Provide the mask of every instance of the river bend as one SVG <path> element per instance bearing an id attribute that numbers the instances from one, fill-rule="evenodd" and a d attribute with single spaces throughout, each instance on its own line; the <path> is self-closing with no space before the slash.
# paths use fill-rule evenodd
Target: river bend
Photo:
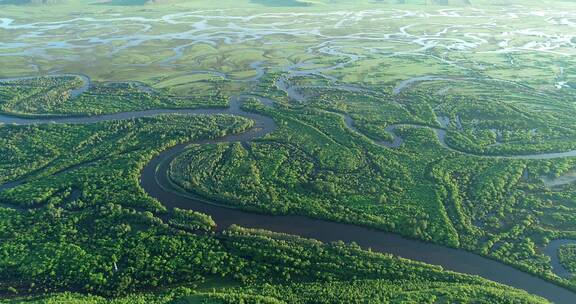
<path id="1" fill-rule="evenodd" d="M 470 252 L 405 238 L 395 234 L 350 224 L 339 223 L 293 215 L 279 216 L 248 212 L 219 205 L 199 199 L 175 189 L 169 179 L 168 170 L 170 162 L 186 148 L 187 144 L 181 144 L 168 149 L 153 158 L 142 170 L 140 184 L 147 193 L 161 202 L 167 207 L 189 209 L 208 214 L 213 217 L 221 231 L 232 224 L 292 234 L 327 242 L 337 241 L 354 242 L 365 248 L 435 265 L 439 265 L 448 270 L 475 275 L 521 289 L 546 298 L 556 303 L 574 303 L 576 299 L 575 293 L 545 280 L 504 264 Z M 241 103 L 245 96 L 232 97 L 230 109 L 166 109 L 139 111 L 84 117 L 55 117 L 23 118 L 0 114 L 0 123 L 23 125 L 52 123 L 85 124 L 155 116 L 165 114 L 185 114 L 202 115 L 225 114 L 238 115 L 255 121 L 254 127 L 246 132 L 238 134 L 232 134 L 215 140 L 200 140 L 188 144 L 204 144 L 239 142 L 248 142 L 261 137 L 274 131 L 278 125 L 269 117 L 241 110 Z M 24 181 L 15 181 L 0 186 L 0 190 L 16 187 Z M 272 100 L 253 96 L 269 106 Z M 391 148 L 400 145 L 395 143 Z"/>

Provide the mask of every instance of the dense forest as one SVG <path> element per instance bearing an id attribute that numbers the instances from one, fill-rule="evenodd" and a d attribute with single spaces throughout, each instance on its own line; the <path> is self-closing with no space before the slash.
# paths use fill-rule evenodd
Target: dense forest
<path id="1" fill-rule="evenodd" d="M 207 215 L 189 210 L 169 210 L 143 193 L 137 181 L 139 172 L 150 157 L 169 146 L 199 138 L 211 138 L 244 131 L 251 126 L 251 120 L 225 115 L 162 115 L 157 117 L 132 119 L 81 125 L 56 124 L 1 127 L 4 153 L 12 157 L 2 160 L 3 182 L 19 180 L 20 185 L 0 192 L 3 234 L 1 269 L 3 294 L 11 295 L 68 290 L 124 299 L 149 299 L 160 303 L 177 297 L 196 298 L 233 303 L 237 301 L 308 302 L 320 295 L 325 304 L 345 294 L 383 300 L 438 298 L 450 301 L 480 297 L 488 299 L 517 299 L 526 303 L 541 301 L 520 291 L 495 285 L 479 278 L 443 271 L 439 268 L 362 250 L 356 246 L 342 243 L 326 244 L 293 236 L 233 227 L 217 233 L 213 231 L 217 224 Z M 302 112 L 300 117 L 310 117 L 304 121 L 289 112 L 279 112 L 249 99 L 243 107 L 252 111 L 264 112 L 277 119 L 282 128 L 255 144 L 193 145 L 172 164 L 171 173 L 189 174 L 188 170 L 175 170 L 183 160 L 200 158 L 205 166 L 215 165 L 210 159 L 201 157 L 207 148 L 211 157 L 226 153 L 228 175 L 212 169 L 202 169 L 197 172 L 213 172 L 223 178 L 229 176 L 239 184 L 230 187 L 233 191 L 221 191 L 234 196 L 215 199 L 221 200 L 256 202 L 266 200 L 280 208 L 275 213 L 297 212 L 299 202 L 286 206 L 292 195 L 326 193 L 325 201 L 317 196 L 315 206 L 340 213 L 347 209 L 335 209 L 331 199 L 344 194 L 334 182 L 341 183 L 333 172 L 361 170 L 368 154 L 351 163 L 355 155 L 363 155 L 361 147 L 368 142 L 347 131 L 338 115 L 320 111 Z M 279 167 L 285 170 L 279 178 L 291 191 L 279 189 L 277 194 L 273 186 L 258 188 L 261 179 L 259 165 L 277 159 L 278 152 L 283 152 L 285 160 L 269 167 L 263 176 L 271 176 Z M 155 289 L 163 290 L 167 286 L 189 286 L 182 289 L 153 295 L 125 296 L 138 290 Z M 80 301 L 101 301 L 99 297 L 87 298 L 72 294 L 56 294 L 54 300 L 71 298 Z M 323 177 L 313 182 L 301 179 L 319 171 L 315 166 L 323 166 Z M 393 199 L 368 188 L 361 190 L 375 195 L 381 204 Z M 293 137 L 292 128 L 304 135 L 311 130 L 318 133 L 309 137 Z M 258 162 L 243 168 L 244 157 L 257 157 Z M 330 144 L 340 151 L 335 155 L 322 153 Z M 211 291 L 206 286 L 221 281 L 226 283 Z M 365 182 L 357 181 L 355 187 L 369 184 L 368 179 L 378 176 L 374 172 Z M 253 172 L 256 176 L 237 173 L 228 166 L 238 166 L 238 172 Z M 396 187 L 390 180 L 382 180 L 384 187 Z M 358 219 L 372 225 L 362 214 L 358 212 Z M 243 185 L 249 186 L 242 195 L 237 196 Z M 285 140 L 297 140 L 293 145 L 287 145 Z M 334 134 L 338 141 L 322 134 Z M 338 220 L 350 221 L 350 214 Z M 36 301 L 32 296 L 21 301 Z M 411 291 L 418 285 L 419 294 Z M 253 180 L 237 179 L 239 175 Z M 291 166 L 281 165 L 287 161 Z"/>
<path id="2" fill-rule="evenodd" d="M 545 303 L 560 291 L 573 296 L 576 289 L 576 126 L 574 66 L 573 3 L 560 1 L 545 6 L 533 0 L 507 6 L 498 1 L 300 1 L 277 0 L 233 1 L 100 1 L 8 1 L 0 1 L 0 156 L 0 300 L 15 303 Z M 482 272 L 481 266 L 459 268 L 440 253 L 447 251 L 510 270 L 511 274 Z M 482 276 L 459 273 L 385 253 L 389 250 L 411 258 Z M 395 239 L 398 243 L 367 241 L 362 232 Z M 429 248 L 431 260 L 417 256 L 414 248 Z M 535 289 L 522 281 L 523 277 L 541 283 Z"/>

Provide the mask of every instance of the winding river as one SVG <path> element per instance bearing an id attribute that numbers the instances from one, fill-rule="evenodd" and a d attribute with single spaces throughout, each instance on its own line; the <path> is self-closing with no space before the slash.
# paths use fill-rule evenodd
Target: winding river
<path id="1" fill-rule="evenodd" d="M 121 51 L 154 41 L 168 41 L 165 51 L 172 51 L 173 55 L 160 61 L 159 66 L 175 66 L 185 54 L 186 50 L 196 44 L 217 45 L 221 40 L 226 44 L 240 45 L 253 40 L 268 41 L 282 47 L 285 37 L 315 37 L 322 42 L 308 48 L 309 54 L 326 55 L 349 59 L 332 66 L 305 70 L 305 63 L 294 64 L 279 71 L 287 74 L 277 79 L 276 86 L 286 91 L 291 99 L 302 102 L 307 97 L 300 87 L 294 86 L 289 79 L 294 77 L 314 75 L 325 77 L 322 73 L 352 64 L 358 60 L 358 56 L 342 52 L 348 41 L 371 41 L 380 42 L 374 47 L 368 46 L 366 51 L 383 56 L 413 55 L 426 56 L 452 66 L 464 68 L 455 62 L 428 55 L 427 50 L 437 47 L 443 49 L 460 49 L 466 54 L 486 46 L 489 42 L 478 36 L 488 28 L 503 35 L 494 35 L 501 43 L 492 52 L 511 53 L 518 50 L 538 52 L 562 51 L 566 44 L 573 46 L 572 35 L 562 35 L 560 39 L 533 31 L 508 31 L 508 22 L 511 17 L 536 18 L 532 13 L 515 8 L 502 11 L 501 17 L 493 20 L 492 24 L 447 24 L 431 34 L 420 34 L 410 29 L 415 23 L 388 31 L 376 27 L 345 35 L 331 33 L 314 24 L 320 16 L 330 29 L 348 25 L 369 18 L 408 18 L 416 23 L 417 18 L 439 16 L 454 18 L 468 18 L 466 14 L 453 10 L 441 10 L 435 13 L 423 15 L 416 11 L 396 10 L 392 12 L 377 10 L 368 12 L 335 12 L 327 14 L 282 14 L 268 13 L 246 17 L 230 16 L 208 12 L 181 12 L 154 18 L 104 15 L 99 18 L 78 18 L 55 22 L 42 22 L 23 24 L 9 18 L 0 18 L 0 28 L 7 33 L 15 29 L 16 35 L 0 43 L 1 57 L 41 58 L 56 62 L 70 59 L 70 49 L 75 53 L 96 48 L 105 49 L 109 58 Z M 234 223 L 244 226 L 294 234 L 326 241 L 353 241 L 362 246 L 443 267 L 450 270 L 477 275 L 529 291 L 558 303 L 576 303 L 576 294 L 549 282 L 498 262 L 464 251 L 403 238 L 398 235 L 352 225 L 313 219 L 301 216 L 274 216 L 251 213 L 212 204 L 193 198 L 172 188 L 168 179 L 167 170 L 171 160 L 184 150 L 187 145 L 179 145 L 165 151 L 156 157 L 142 169 L 141 185 L 146 192 L 170 208 L 175 207 L 191 209 L 210 214 L 223 229 Z M 147 117 L 173 113 L 198 115 L 229 114 L 242 116 L 255 121 L 255 126 L 250 131 L 213 140 L 197 141 L 196 145 L 220 142 L 247 142 L 274 131 L 276 125 L 271 118 L 240 110 L 243 95 L 233 99 L 229 109 L 166 109 L 139 111 L 87 117 L 46 117 L 23 118 L 0 114 L 0 123 L 21 125 L 55 123 L 84 124 Z M 393 141 L 374 141 L 387 148 L 400 148 L 404 140 L 395 132 L 401 127 L 428 128 L 434 131 L 441 145 L 447 150 L 463 153 L 446 144 L 446 129 L 422 125 L 396 124 L 385 128 L 393 137 Z M 249 82 L 259 80 L 265 73 L 264 63 L 255 62 L 249 66 L 257 72 L 253 78 L 236 79 L 225 73 L 210 70 L 188 72 L 192 74 L 211 74 L 228 80 Z M 575 151 L 509 156 L 493 156 L 473 155 L 480 157 L 501 157 L 523 159 L 547 159 L 576 156 Z M 557 248 L 570 240 L 554 240 L 544 251 L 551 257 L 554 270 L 561 277 L 567 276 L 557 259 Z M 405 89 L 420 82 L 452 79 L 439 76 L 424 76 L 403 80 L 392 92 L 398 95 Z M 388 53 L 380 48 L 382 42 L 401 41 L 410 47 L 406 50 Z M 152 30 L 157 25 L 173 24 L 190 25 L 180 32 L 159 32 Z M 573 18 L 560 15 L 545 16 L 550 23 L 574 25 Z M 85 85 L 70 92 L 72 98 L 90 89 L 90 79 L 84 75 L 68 74 L 81 77 Z M 526 43 L 520 46 L 508 46 L 509 36 L 520 35 Z M 462 30 L 469 29 L 466 39 L 456 39 L 450 36 L 454 29 Z M 136 31 L 115 33 L 112 27 L 135 25 Z M 345 124 L 356 133 L 363 134 L 355 126 L 352 117 L 344 115 Z M 18 186 L 27 180 L 17 180 L 0 186 L 0 191 Z M 78 37 L 69 38 L 58 34 L 65 29 L 72 30 Z M 0 83 L 35 78 L 0 79 Z M 267 105 L 273 105 L 274 101 L 256 97 Z M 146 86 L 134 83 L 141 90 L 152 93 Z M 350 91 L 365 89 L 353 87 L 341 87 Z M 301 27 L 293 27 L 293 23 L 306 21 Z M 485 19 L 493 16 L 481 16 L 477 13 L 472 17 Z M 15 39 L 20 36 L 29 38 L 22 41 Z M 281 37 L 281 41 L 273 40 L 274 36 Z M 132 41 L 127 44 L 119 44 L 120 41 Z M 56 55 L 61 50 L 67 50 L 60 55 Z M 207 21 L 219 21 L 216 25 Z"/>
<path id="2" fill-rule="evenodd" d="M 557 275 L 564 278 L 568 278 L 572 276 L 572 274 L 561 262 L 558 253 L 561 247 L 565 245 L 576 245 L 576 240 L 572 239 L 557 239 L 550 242 L 545 249 L 545 254 L 547 254 L 551 259 L 552 268 Z"/>
<path id="3" fill-rule="evenodd" d="M 168 171 L 170 162 L 186 148 L 187 143 L 173 147 L 161 153 L 151 160 L 142 170 L 140 184 L 149 195 L 159 200 L 168 208 L 190 209 L 211 215 L 218 224 L 220 231 L 234 223 L 245 227 L 267 229 L 273 231 L 293 234 L 328 242 L 340 240 L 347 242 L 355 242 L 365 248 L 370 248 L 375 251 L 388 253 L 414 260 L 441 266 L 445 269 L 479 276 L 527 291 L 546 298 L 556 303 L 574 303 L 576 299 L 575 293 L 545 280 L 521 271 L 515 268 L 470 252 L 405 238 L 395 234 L 350 224 L 339 223 L 293 215 L 277 216 L 248 212 L 211 203 L 181 192 L 174 188 L 169 180 Z M 247 132 L 229 135 L 218 139 L 194 141 L 193 144 L 205 144 L 239 142 L 248 142 L 274 131 L 278 125 L 269 117 L 241 110 L 241 104 L 246 96 L 233 97 L 229 109 L 164 109 L 140 111 L 85 117 L 59 117 L 23 118 L 0 114 L 0 123 L 23 125 L 52 123 L 85 124 L 155 116 L 165 114 L 187 114 L 200 115 L 229 114 L 245 117 L 255 122 L 254 127 Z M 0 191 L 15 187 L 25 181 L 16 181 L 0 186 Z M 394 143 L 387 145 L 392 148 L 400 146 L 402 141 L 397 135 Z M 252 95 L 268 106 L 274 101 Z M 537 156 L 561 157 L 556 154 L 542 154 Z M 353 123 L 348 116 L 347 125 L 353 128 Z M 437 128 L 437 133 L 440 139 L 443 130 Z"/>

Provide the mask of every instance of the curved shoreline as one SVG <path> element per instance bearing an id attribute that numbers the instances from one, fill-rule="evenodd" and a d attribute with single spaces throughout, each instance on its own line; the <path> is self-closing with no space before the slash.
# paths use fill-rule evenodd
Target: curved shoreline
<path id="1" fill-rule="evenodd" d="M 83 82 L 82 86 L 74 89 L 70 90 L 70 98 L 74 98 L 85 92 L 90 89 L 92 85 L 91 78 L 85 74 L 67 73 L 65 74 L 51 74 L 35 76 L 29 76 L 6 78 L 0 78 L 0 83 L 12 82 L 16 81 L 27 80 L 32 80 L 44 78 L 51 78 L 72 77 L 76 77 L 80 78 Z"/>
<path id="2" fill-rule="evenodd" d="M 187 148 L 187 143 L 166 150 L 155 157 L 144 167 L 141 173 L 140 185 L 150 196 L 160 201 L 168 208 L 188 209 L 211 215 L 218 225 L 218 230 L 221 231 L 234 224 L 249 228 L 255 228 L 297 235 L 326 242 L 340 241 L 354 242 L 364 248 L 369 248 L 374 251 L 391 254 L 404 258 L 439 266 L 447 270 L 474 275 L 524 290 L 530 293 L 541 296 L 555 303 L 572 303 L 576 298 L 576 293 L 546 280 L 503 263 L 465 250 L 452 248 L 403 237 L 397 234 L 351 224 L 340 223 L 297 215 L 273 215 L 251 212 L 214 203 L 208 203 L 201 199 L 197 199 L 174 188 L 168 175 L 170 162 Z M 194 144 L 210 144 L 226 142 L 240 142 L 247 141 L 256 134 L 243 133 L 219 139 L 194 142 Z"/>
<path id="3" fill-rule="evenodd" d="M 564 267 L 560 261 L 559 255 L 558 255 L 560 247 L 564 245 L 576 245 L 576 239 L 556 239 L 551 241 L 544 249 L 544 253 L 551 258 L 551 262 L 554 273 L 560 277 L 564 278 L 568 278 L 574 275 L 569 270 Z"/>
<path id="4" fill-rule="evenodd" d="M 476 275 L 539 295 L 557 303 L 569 303 L 576 298 L 576 293 L 538 277 L 497 261 L 466 251 L 406 238 L 399 235 L 351 224 L 340 223 L 294 215 L 278 216 L 250 212 L 205 202 L 191 197 L 172 189 L 167 172 L 171 160 L 185 150 L 189 144 L 205 144 L 239 142 L 247 142 L 272 132 L 277 126 L 271 118 L 258 114 L 246 112 L 240 109 L 240 98 L 234 98 L 231 108 L 224 110 L 213 109 L 203 110 L 185 110 L 176 112 L 188 114 L 229 114 L 242 116 L 256 121 L 254 127 L 247 132 L 229 135 L 218 139 L 195 141 L 191 143 L 178 145 L 168 149 L 153 158 L 141 171 L 140 185 L 150 196 L 156 198 L 169 208 L 185 208 L 208 214 L 218 223 L 220 229 L 224 229 L 232 224 L 293 234 L 326 242 L 339 241 L 354 242 L 365 248 L 370 248 L 375 251 L 391 254 L 409 259 L 440 266 L 447 270 Z M 175 112 L 164 110 L 154 110 L 155 112 L 141 111 L 141 117 L 149 117 L 156 113 L 163 114 Z M 136 117 L 126 117 L 129 113 L 123 113 L 127 119 Z M 73 119 L 89 119 L 90 117 Z"/>
<path id="5" fill-rule="evenodd" d="M 384 130 L 393 136 L 392 141 L 377 140 L 371 139 L 375 144 L 390 148 L 399 148 L 404 143 L 404 139 L 396 134 L 395 132 L 399 127 L 422 128 L 433 130 L 439 142 L 443 148 L 453 152 L 475 157 L 501 159 L 513 159 L 536 160 L 551 159 L 569 157 L 576 157 L 576 150 L 570 150 L 562 152 L 550 152 L 535 154 L 502 155 L 476 154 L 459 150 L 448 145 L 446 137 L 448 133 L 446 129 L 423 125 L 404 123 L 392 124 L 386 127 Z M 353 131 L 363 136 L 366 136 L 359 129 L 354 126 L 354 121 L 349 114 L 342 114 L 347 127 Z"/>
<path id="6" fill-rule="evenodd" d="M 557 303 L 570 303 L 576 299 L 576 293 L 546 280 L 503 263 L 471 252 L 406 238 L 399 235 L 351 224 L 340 223 L 294 215 L 278 216 L 254 213 L 215 204 L 209 204 L 204 201 L 188 196 L 174 189 L 169 182 L 168 169 L 171 160 L 185 150 L 189 144 L 203 144 L 241 142 L 247 142 L 261 137 L 274 131 L 278 127 L 272 118 L 258 114 L 244 111 L 240 107 L 243 96 L 232 98 L 229 109 L 164 109 L 128 112 L 96 116 L 56 118 L 18 118 L 0 114 L 0 122 L 7 122 L 17 124 L 34 124 L 57 123 L 82 124 L 157 116 L 163 114 L 202 114 L 206 115 L 223 114 L 238 115 L 252 120 L 256 123 L 253 128 L 246 132 L 209 140 L 201 140 L 175 146 L 164 151 L 152 159 L 141 171 L 140 185 L 150 196 L 156 198 L 169 208 L 181 208 L 190 209 L 208 214 L 218 223 L 220 230 L 232 224 L 293 234 L 326 242 L 337 241 L 355 242 L 365 248 L 435 265 L 439 265 L 448 270 L 476 275 L 539 295 Z M 20 182 L 14 181 L 0 186 L 0 190 L 17 186 Z M 271 100 L 265 98 L 255 97 L 265 104 L 270 105 Z"/>

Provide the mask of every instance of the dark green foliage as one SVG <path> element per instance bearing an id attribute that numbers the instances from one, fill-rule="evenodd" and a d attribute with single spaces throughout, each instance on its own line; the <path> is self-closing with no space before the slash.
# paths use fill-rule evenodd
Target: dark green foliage
<path id="1" fill-rule="evenodd" d="M 107 294 L 123 293 L 130 290 L 175 284 L 194 284 L 214 275 L 234 278 L 245 287 L 219 288 L 217 292 L 203 293 L 201 285 L 193 296 L 184 296 L 192 291 L 181 289 L 163 296 L 132 296 L 115 300 L 121 303 L 130 299 L 146 299 L 146 303 L 164 303 L 177 298 L 179 304 L 202 299 L 210 302 L 217 300 L 226 303 L 235 303 L 242 298 L 251 303 L 348 303 L 361 299 L 376 301 L 410 299 L 439 299 L 456 301 L 479 300 L 488 302 L 517 303 L 545 303 L 541 300 L 522 292 L 474 277 L 443 271 L 439 268 L 362 250 L 356 246 L 340 243 L 326 244 L 293 236 L 234 227 L 220 235 L 213 237 L 204 237 L 187 234 L 164 235 L 167 227 L 155 221 L 142 221 L 144 215 L 120 216 L 127 213 L 119 208 L 106 208 L 98 214 L 115 233 L 109 232 L 110 238 L 86 240 L 85 245 L 73 245 L 63 240 L 48 247 L 38 246 L 33 265 L 16 268 L 21 279 L 19 289 L 28 288 L 35 289 L 28 276 L 45 279 L 36 283 L 48 288 L 53 285 L 57 287 L 77 288 Z M 54 299 L 68 299 L 73 303 L 82 299 L 71 295 L 57 295 Z M 105 225 L 98 225 L 91 230 L 101 236 Z M 102 301 L 96 297 L 87 297 L 85 301 Z M 48 265 L 60 265 L 52 269 Z M 56 229 L 62 231 L 62 224 Z M 85 254 L 89 249 L 93 254 Z M 35 271 L 28 275 L 27 270 Z"/>
<path id="2" fill-rule="evenodd" d="M 566 244 L 568 245 L 561 246 L 558 252 L 559 259 L 562 265 L 568 270 L 572 273 L 576 273 L 576 245 L 574 244 Z"/>
<path id="3" fill-rule="evenodd" d="M 153 89 L 142 83 L 134 82 L 91 82 L 87 90 L 76 96 L 72 96 L 73 91 L 87 85 L 88 79 L 83 79 L 77 76 L 63 76 L 59 77 L 44 77 L 10 81 L 0 81 L 0 108 L 2 112 L 26 116 L 51 114 L 56 115 L 96 115 L 100 114 L 163 108 L 226 107 L 229 99 L 219 90 L 213 90 L 210 95 L 180 96 L 169 96 Z"/>
<path id="4" fill-rule="evenodd" d="M 212 138 L 221 136 L 227 133 L 244 131 L 251 126 L 251 121 L 242 118 L 221 115 L 209 116 L 181 115 L 165 115 L 157 117 L 86 125 L 50 125 L 7 127 L 0 128 L 0 132 L 7 158 L 0 159 L 0 176 L 5 176 L 11 180 L 27 177 L 28 182 L 15 188 L 0 192 L 0 202 L 28 206 L 36 206 L 48 203 L 59 204 L 66 203 L 66 193 L 72 189 L 79 189 L 82 194 L 77 202 L 68 204 L 71 209 L 89 204 L 101 204 L 104 197 L 109 202 L 154 210 L 164 209 L 156 201 L 147 196 L 138 184 L 140 169 L 149 161 L 152 156 L 177 143 L 186 142 L 196 138 Z"/>
<path id="5" fill-rule="evenodd" d="M 356 294 L 390 301 L 436 299 L 443 301 L 464 301 L 468 298 L 502 302 L 517 298 L 529 301 L 529 296 L 474 277 L 442 271 L 438 268 L 361 250 L 356 245 L 326 244 L 285 235 L 234 227 L 222 234 L 210 233 L 215 223 L 205 215 L 179 209 L 165 216 L 164 207 L 144 193 L 138 183 L 141 168 L 155 155 L 169 146 L 199 138 L 213 138 L 245 130 L 252 125 L 247 119 L 222 115 L 214 116 L 167 115 L 157 117 L 84 125 L 1 126 L 0 180 L 4 182 L 25 178 L 25 183 L 0 193 L 1 206 L 14 207 L 0 209 L 0 275 L 0 286 L 5 293 L 69 290 L 112 296 L 182 284 L 193 288 L 194 297 L 232 302 L 240 300 L 303 302 L 330 300 Z M 573 186 L 563 186 L 563 191 L 550 190 L 538 180 L 541 175 L 561 175 L 576 166 L 568 160 L 536 161 L 480 158 L 448 150 L 439 143 L 436 134 L 424 126 L 439 127 L 432 109 L 440 106 L 421 93 L 413 93 L 410 105 L 393 100 L 385 103 L 362 94 L 310 88 L 315 98 L 308 103 L 282 103 L 273 108 L 250 100 L 244 108 L 273 117 L 279 126 L 277 131 L 252 143 L 193 145 L 170 164 L 170 178 L 182 188 L 221 203 L 278 214 L 293 213 L 376 227 L 416 238 L 475 251 L 558 281 L 551 271 L 548 258 L 537 250 L 551 238 L 574 237 L 569 229 L 573 217 Z M 91 114 L 160 107 L 182 107 L 188 104 L 156 92 L 145 92 L 136 84 L 99 84 L 79 97 L 67 101 L 61 87 L 76 85 L 71 78 L 49 90 L 59 96 L 53 104 L 42 98 L 41 108 L 33 103 L 39 99 L 14 97 L 9 109 L 32 113 L 74 113 Z M 487 147 L 497 139 L 484 132 L 468 136 L 466 115 L 461 122 L 448 124 L 448 144 L 465 152 L 487 152 L 462 143 L 475 141 Z M 199 293 L 198 286 L 213 277 L 233 281 L 237 287 L 219 289 L 214 293 Z M 386 126 L 402 123 L 394 132 L 405 140 L 401 146 L 391 149 L 368 138 L 391 139 Z M 512 112 L 487 108 L 492 114 L 510 115 L 510 128 L 520 128 Z M 257 89 L 265 96 L 282 96 L 280 91 L 260 85 Z M 340 113 L 349 113 L 358 129 L 349 129 Z M 510 144 L 508 152 L 521 147 Z M 419 291 L 407 294 L 415 285 Z"/>
<path id="6" fill-rule="evenodd" d="M 174 208 L 172 217 L 169 221 L 170 224 L 176 227 L 187 230 L 192 231 L 211 231 L 216 228 L 216 224 L 212 218 L 208 215 L 194 211 L 190 210 L 186 210 Z"/>

